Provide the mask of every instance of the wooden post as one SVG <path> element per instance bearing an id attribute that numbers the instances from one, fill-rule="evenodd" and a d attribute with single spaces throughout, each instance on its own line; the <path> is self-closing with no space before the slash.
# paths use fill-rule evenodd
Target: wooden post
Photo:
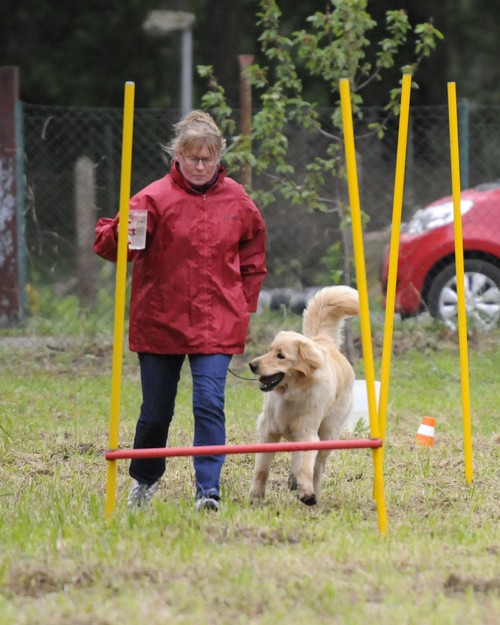
<path id="1" fill-rule="evenodd" d="M 0 327 L 6 327 L 18 323 L 22 318 L 22 288 L 20 276 L 18 211 L 20 211 L 18 204 L 17 173 L 16 108 L 19 97 L 19 71 L 17 67 L 0 67 Z"/>
<path id="2" fill-rule="evenodd" d="M 95 301 L 96 291 L 97 259 L 92 248 L 96 218 L 96 198 L 95 165 L 89 157 L 83 156 L 76 161 L 74 174 L 75 180 L 75 197 L 77 236 L 77 259 L 79 292 L 83 300 L 88 303 Z"/>

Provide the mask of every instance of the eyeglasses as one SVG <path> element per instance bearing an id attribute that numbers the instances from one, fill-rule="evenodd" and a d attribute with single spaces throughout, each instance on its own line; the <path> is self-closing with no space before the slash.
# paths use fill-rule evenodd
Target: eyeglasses
<path id="1" fill-rule="evenodd" d="M 200 161 L 204 167 L 209 166 L 215 163 L 216 161 L 215 157 L 204 157 L 188 156 L 182 155 L 182 157 L 188 164 L 192 166 L 196 166 Z"/>

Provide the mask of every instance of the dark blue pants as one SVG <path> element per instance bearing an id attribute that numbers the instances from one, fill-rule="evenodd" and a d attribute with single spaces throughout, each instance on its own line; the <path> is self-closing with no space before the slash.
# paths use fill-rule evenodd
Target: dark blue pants
<path id="1" fill-rule="evenodd" d="M 158 448 L 166 446 L 169 428 L 174 413 L 175 401 L 184 355 L 167 355 L 140 353 L 139 358 L 143 400 L 135 434 L 134 448 Z M 225 445 L 225 388 L 227 372 L 231 359 L 231 355 L 219 354 L 208 355 L 194 354 L 188 355 L 193 381 L 194 446 L 217 445 Z M 205 496 L 220 497 L 220 473 L 226 456 L 193 456 L 196 482 L 196 497 Z M 165 471 L 166 464 L 165 457 L 151 459 L 132 459 L 129 472 L 132 477 L 142 483 L 152 484 L 162 476 Z"/>

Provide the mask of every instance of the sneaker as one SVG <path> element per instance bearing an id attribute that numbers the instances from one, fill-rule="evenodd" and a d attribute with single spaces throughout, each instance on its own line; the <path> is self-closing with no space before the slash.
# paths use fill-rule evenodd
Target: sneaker
<path id="1" fill-rule="evenodd" d="M 217 499 L 210 497 L 202 496 L 196 500 L 196 508 L 198 512 L 207 511 L 213 511 L 217 512 L 219 509 L 219 503 Z"/>
<path id="2" fill-rule="evenodd" d="M 134 480 L 128 498 L 128 506 L 131 508 L 139 508 L 149 505 L 160 484 L 160 479 L 150 485 Z"/>

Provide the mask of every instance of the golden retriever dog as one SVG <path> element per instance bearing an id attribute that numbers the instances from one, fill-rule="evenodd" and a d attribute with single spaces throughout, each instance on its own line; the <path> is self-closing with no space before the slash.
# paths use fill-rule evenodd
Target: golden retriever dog
<path id="1" fill-rule="evenodd" d="M 331 286 L 319 290 L 307 305 L 303 315 L 303 334 L 291 331 L 280 331 L 273 340 L 267 353 L 252 360 L 249 364 L 251 371 L 259 376 L 260 390 L 265 393 L 263 410 L 258 419 L 258 436 L 261 443 L 278 442 L 283 438 L 289 441 L 312 441 L 337 439 L 352 407 L 355 374 L 350 363 L 340 351 L 344 318 L 359 314 L 359 299 L 357 290 L 346 286 Z M 291 490 L 297 490 L 299 501 L 310 506 L 315 505 L 319 498 L 322 480 L 330 450 L 293 452 L 288 484 Z M 257 453 L 250 491 L 250 499 L 253 503 L 263 499 L 274 453 Z"/>

